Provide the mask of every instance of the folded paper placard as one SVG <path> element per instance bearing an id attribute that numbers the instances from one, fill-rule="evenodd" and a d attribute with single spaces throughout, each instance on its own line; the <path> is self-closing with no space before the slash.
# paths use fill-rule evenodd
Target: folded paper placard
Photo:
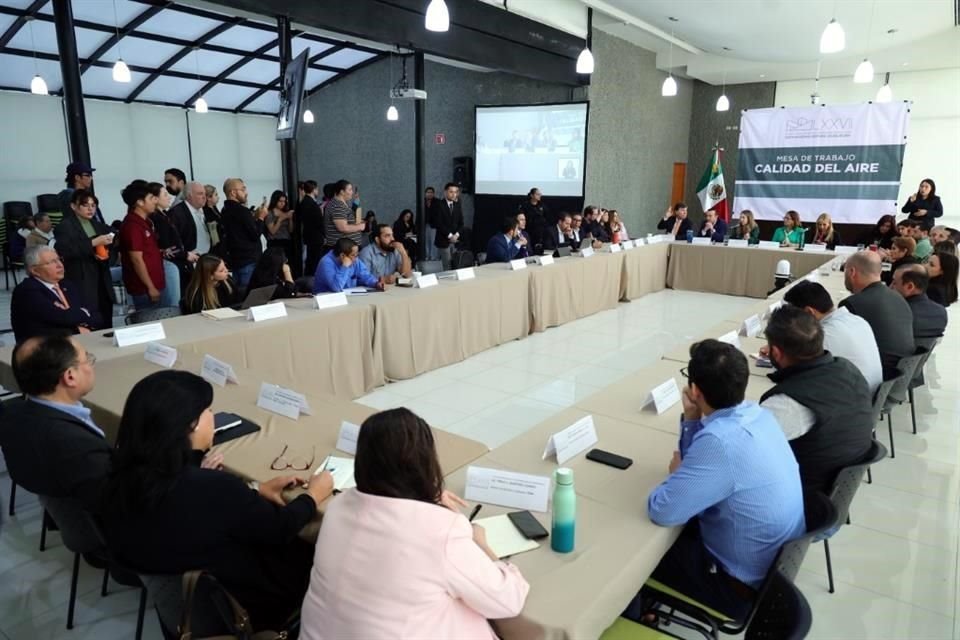
<path id="1" fill-rule="evenodd" d="M 581 257 L 586 258 L 590 257 L 594 255 L 594 249 L 589 246 L 587 247 L 581 247 L 579 253 Z"/>
<path id="2" fill-rule="evenodd" d="M 622 248 L 619 244 L 613 243 L 612 242 L 609 246 L 609 252 L 612 253 L 616 253 L 621 252 Z"/>
<path id="3" fill-rule="evenodd" d="M 740 347 L 740 343 L 739 336 L 737 331 L 731 331 L 722 335 L 717 338 L 718 341 L 733 345 L 739 349 Z"/>
<path id="4" fill-rule="evenodd" d="M 761 240 L 758 244 L 759 248 L 770 249 L 780 249 L 780 243 L 773 241 L 767 241 Z"/>
<path id="5" fill-rule="evenodd" d="M 256 322 L 260 322 L 266 320 L 278 318 L 287 316 L 286 305 L 282 302 L 276 302 L 250 307 L 247 311 L 247 319 Z"/>
<path id="6" fill-rule="evenodd" d="M 201 371 L 201 377 L 212 383 L 222 387 L 229 382 L 238 383 L 238 380 L 232 368 L 232 366 L 206 353 L 202 362 Z"/>
<path id="7" fill-rule="evenodd" d="M 550 483 L 550 477 L 525 474 L 490 468 L 470 466 L 467 471 L 465 498 L 470 501 L 494 504 L 511 508 L 543 512 L 547 512 Z"/>
<path id="8" fill-rule="evenodd" d="M 426 288 L 438 285 L 438 279 L 436 274 L 427 274 L 418 276 L 414 279 L 416 288 Z"/>
<path id="9" fill-rule="evenodd" d="M 558 464 L 562 465 L 577 455 L 598 442 L 598 438 L 592 416 L 585 416 L 568 427 L 549 437 L 541 459 L 545 460 L 555 453 Z"/>
<path id="10" fill-rule="evenodd" d="M 514 271 L 528 268 L 527 267 L 526 260 L 522 258 L 519 259 L 511 260 L 509 262 L 510 269 Z"/>
<path id="11" fill-rule="evenodd" d="M 345 293 L 341 292 L 336 293 L 320 294 L 314 296 L 315 306 L 317 310 L 320 310 L 344 306 L 348 305 L 348 301 Z"/>
<path id="12" fill-rule="evenodd" d="M 342 421 L 340 431 L 336 445 L 336 449 L 343 451 L 352 455 L 356 455 L 357 441 L 361 426 L 347 421 Z"/>
<path id="13" fill-rule="evenodd" d="M 748 239 L 729 239 L 727 243 L 728 247 L 748 247 Z"/>
<path id="14" fill-rule="evenodd" d="M 555 262 L 554 257 L 551 255 L 536 256 L 537 263 L 541 266 L 546 266 L 553 265 Z"/>
<path id="15" fill-rule="evenodd" d="M 652 403 L 657 415 L 661 415 L 668 409 L 680 401 L 680 391 L 674 378 L 671 378 L 652 389 L 643 406 L 647 406 Z"/>
<path id="16" fill-rule="evenodd" d="M 804 246 L 804 252 L 824 253 L 827 249 L 826 245 L 822 244 L 808 244 Z"/>
<path id="17" fill-rule="evenodd" d="M 468 267 L 455 270 L 456 280 L 461 281 L 475 279 L 475 272 L 473 267 Z"/>
<path id="18" fill-rule="evenodd" d="M 751 338 L 756 337 L 760 332 L 762 327 L 760 318 L 758 315 L 754 314 L 745 319 L 741 328 L 741 334 Z"/>
<path id="19" fill-rule="evenodd" d="M 145 360 L 165 368 L 171 368 L 177 360 L 178 353 L 176 349 L 156 342 L 152 342 L 147 345 L 144 355 Z"/>
<path id="20" fill-rule="evenodd" d="M 693 237 L 692 240 L 692 244 L 697 245 L 709 245 L 712 243 L 712 239 L 709 237 Z"/>
<path id="21" fill-rule="evenodd" d="M 267 410 L 295 420 L 299 418 L 300 412 L 310 416 L 311 411 L 304 396 L 297 392 L 275 385 L 263 382 L 261 386 L 257 402 L 257 406 Z"/>
<path id="22" fill-rule="evenodd" d="M 125 328 L 119 328 L 114 330 L 114 345 L 118 347 L 125 347 L 150 342 L 155 342 L 163 340 L 166 338 L 162 323 L 158 322 L 135 325 Z"/>

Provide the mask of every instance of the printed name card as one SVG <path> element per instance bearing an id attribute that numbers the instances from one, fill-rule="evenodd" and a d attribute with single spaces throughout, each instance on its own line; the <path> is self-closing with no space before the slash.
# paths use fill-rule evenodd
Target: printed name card
<path id="1" fill-rule="evenodd" d="M 824 253 L 827 248 L 825 244 L 808 244 L 804 246 L 804 252 Z"/>
<path id="2" fill-rule="evenodd" d="M 238 380 L 230 364 L 224 362 L 206 353 L 203 360 L 201 370 L 201 377 L 213 384 L 223 387 L 230 381 L 238 385 Z"/>
<path id="3" fill-rule="evenodd" d="M 343 451 L 352 455 L 356 455 L 357 442 L 361 426 L 347 421 L 342 421 L 340 431 L 336 445 L 336 449 Z"/>
<path id="4" fill-rule="evenodd" d="M 658 236 L 649 235 L 646 239 L 646 244 L 649 245 L 657 244 L 661 242 L 661 236 L 657 235 Z"/>
<path id="5" fill-rule="evenodd" d="M 635 246 L 635 241 L 631 240 L 626 240 L 621 243 L 622 249 L 626 251 L 629 250 L 633 249 Z"/>
<path id="6" fill-rule="evenodd" d="M 510 508 L 543 512 L 547 512 L 550 486 L 550 477 L 539 476 L 512 472 L 489 468 L 470 466 L 467 470 L 466 487 L 464 496 L 466 500 L 498 505 Z"/>
<path id="7" fill-rule="evenodd" d="M 609 245 L 609 249 L 610 253 L 616 253 L 621 252 L 621 248 L 620 244 L 612 243 Z"/>
<path id="8" fill-rule="evenodd" d="M 337 293 L 319 294 L 314 296 L 315 306 L 317 310 L 320 310 L 349 305 L 346 294 L 342 292 Z"/>
<path id="9" fill-rule="evenodd" d="M 513 271 L 519 270 L 527 268 L 527 264 L 525 259 L 521 258 L 520 259 L 510 260 L 509 263 L 510 269 Z"/>
<path id="10" fill-rule="evenodd" d="M 247 319 L 256 322 L 288 316 L 287 315 L 286 305 L 282 302 L 276 302 L 257 306 L 253 306 L 248 309 Z"/>
<path id="11" fill-rule="evenodd" d="M 592 416 L 585 416 L 567 428 L 549 437 L 541 459 L 545 460 L 555 453 L 558 464 L 562 465 L 599 441 Z"/>
<path id="12" fill-rule="evenodd" d="M 551 255 L 536 256 L 537 263 L 541 266 L 548 266 L 554 264 L 554 257 Z"/>
<path id="13" fill-rule="evenodd" d="M 747 239 L 729 239 L 727 243 L 728 247 L 748 247 L 749 243 Z"/>
<path id="14" fill-rule="evenodd" d="M 299 418 L 300 413 L 307 415 L 311 414 L 310 408 L 304 396 L 294 391 L 264 382 L 261 386 L 257 402 L 257 406 L 261 408 L 295 420 Z"/>
<path id="15" fill-rule="evenodd" d="M 712 242 L 712 238 L 708 237 L 694 237 L 692 240 L 692 244 L 697 245 L 710 245 Z"/>
<path id="16" fill-rule="evenodd" d="M 780 243 L 778 242 L 760 240 L 758 247 L 766 249 L 780 249 Z"/>
<path id="17" fill-rule="evenodd" d="M 427 274 L 415 277 L 415 284 L 416 288 L 426 288 L 438 285 L 438 279 L 436 274 Z"/>
<path id="18" fill-rule="evenodd" d="M 739 349 L 741 345 L 740 344 L 738 333 L 737 331 L 732 331 L 722 335 L 717 338 L 718 341 L 733 345 L 734 346 Z"/>
<path id="19" fill-rule="evenodd" d="M 844 245 L 837 245 L 834 250 L 834 252 L 840 255 L 850 255 L 855 253 L 860 249 L 856 246 Z"/>
<path id="20" fill-rule="evenodd" d="M 754 314 L 744 320 L 741 330 L 742 335 L 752 338 L 757 336 L 760 332 L 762 327 L 760 318 L 758 315 Z"/>
<path id="21" fill-rule="evenodd" d="M 680 401 L 681 396 L 679 388 L 674 377 L 653 388 L 648 396 L 644 406 L 645 407 L 652 403 L 656 411 L 657 415 L 661 415 L 668 409 Z"/>
<path id="22" fill-rule="evenodd" d="M 114 345 L 118 347 L 125 347 L 144 343 L 161 341 L 166 338 L 162 323 L 158 322 L 135 325 L 127 328 L 115 329 L 114 334 Z"/>
<path id="23" fill-rule="evenodd" d="M 165 368 L 171 368 L 177 360 L 178 353 L 176 349 L 156 342 L 152 342 L 147 345 L 144 355 L 145 360 Z"/>
<path id="24" fill-rule="evenodd" d="M 635 247 L 640 247 L 645 245 L 646 244 L 650 244 L 649 239 L 646 240 L 642 238 L 640 238 L 633 240 L 633 242 Z"/>
<path id="25" fill-rule="evenodd" d="M 594 249 L 591 247 L 581 247 L 579 252 L 582 258 L 586 258 L 590 257 L 594 255 Z"/>
<path id="26" fill-rule="evenodd" d="M 468 280 L 475 279 L 475 272 L 473 267 L 468 267 L 455 270 L 456 281 L 463 281 Z"/>

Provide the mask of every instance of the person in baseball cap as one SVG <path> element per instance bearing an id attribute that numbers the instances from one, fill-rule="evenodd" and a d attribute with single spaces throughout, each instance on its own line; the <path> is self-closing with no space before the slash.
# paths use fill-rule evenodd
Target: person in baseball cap
<path id="1" fill-rule="evenodd" d="M 75 190 L 82 189 L 93 192 L 93 173 L 95 170 L 89 163 L 83 162 L 72 162 L 66 166 L 65 174 L 66 188 L 59 193 L 58 197 L 61 207 L 61 212 L 65 215 L 71 211 L 70 203 Z M 105 224 L 102 212 L 97 206 L 94 218 Z"/>

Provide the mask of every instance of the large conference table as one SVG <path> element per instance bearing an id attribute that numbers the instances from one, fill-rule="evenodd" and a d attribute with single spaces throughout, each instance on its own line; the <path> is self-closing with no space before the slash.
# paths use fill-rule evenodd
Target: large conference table
<path id="1" fill-rule="evenodd" d="M 278 474 L 269 467 L 286 445 L 295 455 L 314 456 L 316 467 L 334 450 L 342 420 L 359 424 L 375 411 L 349 399 L 389 379 L 407 378 L 462 359 L 492 346 L 591 314 L 660 289 L 681 273 L 685 288 L 700 290 L 723 285 L 712 279 L 728 258 L 737 269 L 753 260 L 768 266 L 766 285 L 757 278 L 748 289 L 754 294 L 772 287 L 772 267 L 778 259 L 796 259 L 792 252 L 662 243 L 618 253 L 558 260 L 555 265 L 511 271 L 503 264 L 478 268 L 474 279 L 461 282 L 444 281 L 428 290 L 392 289 L 385 293 L 351 298 L 349 306 L 317 312 L 309 308 L 310 301 L 293 301 L 287 318 L 257 323 L 230 320 L 218 322 L 191 316 L 164 321 L 168 344 L 180 350 L 175 368 L 198 372 L 205 352 L 230 361 L 240 382 L 215 389 L 214 410 L 235 412 L 261 425 L 260 432 L 219 445 L 227 470 L 248 479 L 265 480 Z M 555 458 L 541 459 L 548 436 L 591 414 L 599 439 L 596 446 L 634 459 L 625 472 L 587 461 L 582 453 L 566 463 L 575 473 L 578 507 L 576 549 L 570 554 L 554 553 L 546 540 L 538 549 L 511 558 L 532 586 L 521 616 L 495 622 L 500 634 L 507 639 L 597 638 L 619 616 L 676 538 L 680 530 L 655 526 L 646 515 L 646 497 L 664 478 L 678 438 L 680 402 L 659 415 L 644 403 L 651 389 L 672 377 L 682 388 L 682 374 L 690 344 L 666 352 L 663 359 L 583 399 L 492 452 L 479 442 L 434 429 L 447 488 L 463 496 L 467 466 L 474 465 L 547 476 L 557 468 Z M 110 438 L 115 437 L 126 396 L 136 381 L 161 368 L 143 359 L 143 346 L 118 349 L 101 335 L 89 334 L 78 339 L 98 356 L 96 389 L 84 399 Z M 313 412 L 294 421 L 262 410 L 255 403 L 261 382 L 279 383 L 305 394 Z M 753 313 L 764 318 L 786 289 L 765 297 L 734 317 L 724 318 L 693 341 L 737 331 Z M 810 277 L 820 280 L 837 300 L 843 290 L 843 274 L 820 268 L 834 253 L 803 256 L 795 269 L 810 267 Z M 747 397 L 756 401 L 772 384 L 752 362 Z M 9 347 L 0 353 L 0 382 L 10 387 Z M 692 280 L 694 272 L 674 266 L 687 259 L 696 261 L 705 285 Z M 741 336 L 740 347 L 746 353 L 756 353 L 763 341 Z M 484 517 L 510 510 L 486 504 Z M 534 513 L 547 530 L 550 526 L 550 513 Z M 743 291 L 731 282 L 731 294 Z"/>

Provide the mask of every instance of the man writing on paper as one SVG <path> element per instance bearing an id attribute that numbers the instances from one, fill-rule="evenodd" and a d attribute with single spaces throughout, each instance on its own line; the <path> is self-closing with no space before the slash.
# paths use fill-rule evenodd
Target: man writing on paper
<path id="1" fill-rule="evenodd" d="M 384 279 L 373 275 L 359 258 L 359 249 L 357 243 L 350 238 L 342 237 L 335 244 L 332 249 L 319 262 L 315 276 L 313 290 L 313 294 L 344 291 L 356 287 L 374 288 L 380 291 L 384 291 Z"/>
<path id="2" fill-rule="evenodd" d="M 634 619 L 645 613 L 644 599 L 656 600 L 657 582 L 670 587 L 706 606 L 735 618 L 742 617 L 748 610 L 781 545 L 805 533 L 803 498 L 797 462 L 773 415 L 755 403 L 743 401 L 750 371 L 745 357 L 736 347 L 712 339 L 691 345 L 689 364 L 685 372 L 689 382 L 682 395 L 683 416 L 680 428 L 679 451 L 674 453 L 667 479 L 650 493 L 647 510 L 652 521 L 660 526 L 686 526 L 625 614 Z"/>
<path id="3" fill-rule="evenodd" d="M 527 246 L 527 240 L 519 234 L 517 218 L 509 217 L 504 219 L 501 228 L 501 233 L 494 236 L 487 242 L 485 264 L 496 263 L 505 263 L 520 257 L 522 248 Z"/>
<path id="4" fill-rule="evenodd" d="M 395 284 L 398 276 L 403 277 L 410 277 L 412 269 L 411 261 L 402 242 L 395 241 L 392 226 L 387 224 L 379 224 L 374 242 L 366 246 L 359 254 L 359 259 L 366 267 L 371 274 L 382 279 L 385 284 Z"/>

